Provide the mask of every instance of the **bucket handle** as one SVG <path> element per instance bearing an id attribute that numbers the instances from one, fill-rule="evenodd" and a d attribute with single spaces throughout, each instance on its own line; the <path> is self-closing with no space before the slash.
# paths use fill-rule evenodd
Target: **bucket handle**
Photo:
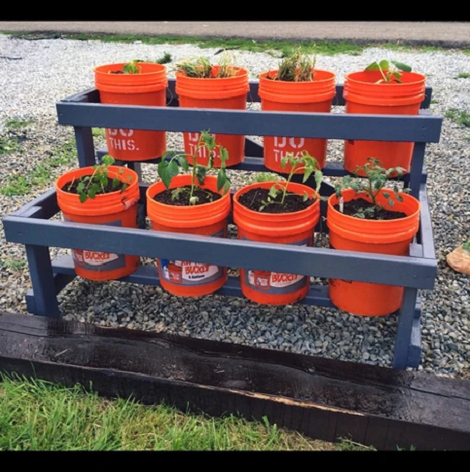
<path id="1" fill-rule="evenodd" d="M 129 209 L 131 207 L 135 204 L 136 204 L 139 199 L 138 197 L 128 198 L 129 197 L 124 197 L 121 201 L 121 202 L 123 205 L 125 210 Z"/>
<path id="2" fill-rule="evenodd" d="M 175 99 L 175 95 L 174 95 L 169 87 L 168 86 L 167 90 L 169 93 L 171 97 L 169 101 L 166 104 L 167 107 L 171 102 Z"/>

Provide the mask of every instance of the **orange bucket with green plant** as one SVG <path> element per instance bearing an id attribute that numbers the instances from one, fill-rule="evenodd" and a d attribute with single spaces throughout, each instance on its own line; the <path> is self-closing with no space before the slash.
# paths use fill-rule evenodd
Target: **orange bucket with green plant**
<path id="1" fill-rule="evenodd" d="M 81 168 L 66 173 L 59 177 L 56 182 L 57 202 L 63 214 L 64 220 L 73 222 L 132 228 L 137 228 L 137 204 L 139 197 L 138 175 L 132 170 L 124 167 L 112 166 L 114 159 L 109 155 L 103 157 L 101 165 Z M 89 280 L 100 281 L 117 279 L 129 275 L 137 269 L 140 260 L 139 256 L 116 254 L 109 252 L 103 252 L 73 249 L 72 253 L 76 274 Z"/>
<path id="2" fill-rule="evenodd" d="M 104 104 L 137 105 L 142 106 L 166 106 L 166 91 L 168 84 L 165 66 L 161 64 L 136 61 L 127 63 L 110 64 L 99 66 L 94 69 L 95 77 L 95 86 L 100 94 L 100 102 Z M 105 129 L 108 152 L 115 160 L 128 161 L 145 161 L 161 157 L 166 149 L 166 132 L 128 129 Z"/>
<path id="3" fill-rule="evenodd" d="M 411 71 L 411 66 L 394 61 L 381 60 L 383 61 L 371 63 L 364 71 L 347 74 L 345 78 L 343 95 L 346 103 L 345 108 L 346 113 L 359 114 L 404 115 L 418 115 L 421 103 L 425 97 L 425 75 Z M 364 166 L 369 156 L 379 158 L 385 168 L 402 167 L 407 174 L 410 169 L 414 143 L 402 142 L 347 140 L 344 146 L 344 167 L 348 172 L 353 173 L 357 166 Z"/>
<path id="4" fill-rule="evenodd" d="M 205 174 L 213 165 L 216 144 L 214 139 L 206 130 L 201 134 L 193 156 L 197 155 L 198 147 L 205 146 L 211 157 L 206 167 L 199 164 L 193 165 L 191 174 L 177 175 L 180 167 L 185 171 L 189 171 L 189 164 L 184 154 L 174 154 L 170 160 L 162 160 L 158 166 L 158 174 L 161 180 L 147 188 L 147 214 L 152 223 L 153 230 L 168 232 L 195 234 L 216 237 L 226 237 L 227 227 L 227 218 L 231 209 L 230 192 L 230 181 L 225 172 L 225 162 L 228 157 L 227 149 L 218 149 L 221 160 L 221 165 L 216 176 Z M 177 260 L 159 259 L 157 263 L 161 285 L 166 290 L 173 295 L 189 297 L 195 297 L 211 294 L 223 286 L 227 279 L 227 268 L 205 263 Z"/>
<path id="5" fill-rule="evenodd" d="M 231 56 L 224 54 L 219 65 L 214 65 L 206 58 L 200 57 L 193 61 L 188 60 L 177 64 L 175 91 L 178 95 L 180 106 L 188 108 L 231 109 L 246 110 L 247 94 L 249 90 L 248 69 L 230 64 Z M 244 160 L 245 148 L 245 136 L 241 135 L 215 134 L 214 136 L 217 147 L 215 151 L 214 167 L 221 167 L 221 162 L 219 150 L 223 148 L 227 150 L 229 157 L 225 165 L 229 167 L 239 164 Z M 193 157 L 201 133 L 187 132 L 183 134 L 185 153 Z M 198 147 L 196 159 L 199 164 L 206 165 L 209 161 L 209 154 L 206 147 Z M 192 165 L 192 157 L 190 161 Z"/>
<path id="6" fill-rule="evenodd" d="M 259 95 L 261 99 L 261 109 L 268 111 L 293 112 L 307 112 L 330 113 L 332 105 L 332 101 L 336 93 L 335 74 L 324 70 L 315 69 L 315 58 L 295 52 L 282 60 L 277 70 L 272 70 L 259 75 Z M 317 159 L 319 170 L 326 165 L 327 140 L 298 137 L 282 137 L 264 136 L 264 164 L 268 169 L 278 172 L 290 172 L 291 168 L 289 163 L 284 170 L 281 165 L 283 157 L 292 154 L 299 158 L 305 151 Z M 299 169 L 296 173 L 302 173 Z"/>
<path id="7" fill-rule="evenodd" d="M 238 228 L 238 238 L 251 241 L 308 246 L 312 246 L 314 229 L 320 218 L 320 201 L 319 190 L 322 180 L 322 173 L 317 168 L 318 162 L 306 152 L 300 158 L 293 156 L 284 156 L 282 164 L 285 168 L 289 163 L 291 170 L 286 182 L 277 181 L 257 182 L 242 188 L 236 192 L 233 198 L 233 219 Z M 254 302 L 272 305 L 283 305 L 298 302 L 307 296 L 309 289 L 309 276 L 264 271 L 253 269 L 240 269 L 240 282 L 243 295 Z M 315 176 L 316 190 L 306 185 L 291 182 L 292 176 L 300 171 L 304 173 L 303 183 L 313 172 Z"/>
<path id="8" fill-rule="evenodd" d="M 385 187 L 388 178 L 395 175 L 402 176 L 405 169 L 398 167 L 385 169 L 378 159 L 369 158 L 366 164 L 355 171 L 356 175 L 365 175 L 364 179 L 347 176 L 336 186 L 336 193 L 330 196 L 328 201 L 327 220 L 329 231 L 330 246 L 335 249 L 342 250 L 374 253 L 405 256 L 409 254 L 409 246 L 419 228 L 420 202 L 415 198 L 407 194 L 409 189 L 400 190 L 396 184 L 390 189 Z M 336 279 L 329 279 L 329 296 L 335 306 L 352 314 L 368 316 L 380 316 L 390 314 L 398 310 L 402 304 L 404 287 Z"/>

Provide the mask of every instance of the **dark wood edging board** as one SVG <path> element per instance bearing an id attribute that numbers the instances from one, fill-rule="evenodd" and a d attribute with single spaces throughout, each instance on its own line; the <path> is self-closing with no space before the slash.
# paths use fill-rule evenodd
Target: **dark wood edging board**
<path id="1" fill-rule="evenodd" d="M 399 371 L 380 367 L 199 339 L 124 329 L 103 328 L 95 325 L 34 316 L 0 313 L 0 370 L 57 382 L 70 386 L 77 382 L 107 397 L 132 396 L 146 404 L 165 402 L 183 410 L 190 409 L 217 416 L 229 413 L 240 414 L 249 419 L 261 419 L 265 414 L 272 423 L 295 430 L 314 438 L 333 442 L 342 436 L 381 449 L 409 448 L 447 450 L 470 450 L 470 381 L 442 378 L 427 373 Z"/>

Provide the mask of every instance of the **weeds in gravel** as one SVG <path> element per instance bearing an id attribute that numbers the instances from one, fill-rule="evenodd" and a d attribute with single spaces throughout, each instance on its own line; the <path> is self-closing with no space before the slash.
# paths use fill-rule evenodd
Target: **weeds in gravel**
<path id="1" fill-rule="evenodd" d="M 27 194 L 32 191 L 34 187 L 41 187 L 52 183 L 53 177 L 53 170 L 61 166 L 69 164 L 76 159 L 75 143 L 72 141 L 59 146 L 48 159 L 38 164 L 26 175 L 12 175 L 8 176 L 4 183 L 0 188 L 0 194 L 7 196 L 22 196 Z"/>
<path id="2" fill-rule="evenodd" d="M 4 137 L 0 137 L 0 155 L 8 155 L 16 152 L 20 152 L 21 151 L 21 147 L 19 138 L 16 136 L 2 136 Z"/>
<path id="3" fill-rule="evenodd" d="M 101 128 L 92 128 L 92 135 L 95 137 L 105 137 L 105 129 Z"/>
<path id="4" fill-rule="evenodd" d="M 454 78 L 459 79 L 461 78 L 464 79 L 470 78 L 470 73 L 466 72 L 461 72 L 463 73 L 460 73 Z"/>
<path id="5" fill-rule="evenodd" d="M 455 108 L 451 108 L 446 111 L 444 116 L 450 119 L 454 122 L 462 126 L 469 127 L 470 127 L 470 113 L 464 110 L 457 109 Z"/>
<path id="6" fill-rule="evenodd" d="M 365 446 L 356 442 L 352 441 L 350 438 L 340 437 L 338 438 L 339 442 L 337 445 L 337 449 L 343 451 L 376 451 L 375 447 L 369 446 Z"/>
<path id="7" fill-rule="evenodd" d="M 147 407 L 131 399 L 107 400 L 99 397 L 95 392 L 87 393 L 79 384 L 72 388 L 66 388 L 60 385 L 38 380 L 32 380 L 0 374 L 0 451 L 11 450 L 322 450 L 335 450 L 335 445 L 305 438 L 299 434 L 279 429 L 266 418 L 261 422 L 251 422 L 232 416 L 221 418 L 212 418 L 191 413 L 184 414 L 175 409 L 162 405 Z"/>
<path id="8" fill-rule="evenodd" d="M 19 271 L 25 268 L 26 266 L 26 260 L 22 259 L 15 259 L 10 257 L 8 258 L 0 258 L 0 267 L 14 271 Z"/>
<path id="9" fill-rule="evenodd" d="M 30 119 L 31 120 L 23 120 L 13 119 L 6 122 L 6 128 L 9 130 L 23 129 L 34 123 L 34 120 Z"/>

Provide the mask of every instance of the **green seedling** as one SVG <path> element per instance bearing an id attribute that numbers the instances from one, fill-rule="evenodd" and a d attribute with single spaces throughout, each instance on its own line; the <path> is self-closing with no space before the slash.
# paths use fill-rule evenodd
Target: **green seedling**
<path id="1" fill-rule="evenodd" d="M 379 62 L 374 62 L 367 67 L 366 67 L 365 71 L 380 71 L 383 78 L 377 81 L 376 83 L 401 83 L 402 72 L 411 72 L 412 68 L 409 66 L 400 62 L 383 60 Z M 391 67 L 390 62 L 394 66 L 396 67 Z"/>
<path id="2" fill-rule="evenodd" d="M 102 194 L 106 193 L 106 189 L 111 179 L 111 186 L 113 191 L 119 191 L 122 193 L 128 187 L 132 180 L 130 174 L 127 178 L 127 182 L 124 182 L 115 176 L 112 180 L 109 176 L 109 168 L 115 161 L 113 157 L 108 155 L 103 156 L 101 164 L 95 165 L 93 174 L 80 177 L 77 179 L 74 178 L 68 185 L 66 191 L 70 191 L 76 181 L 79 182 L 76 189 L 79 195 L 79 199 L 81 203 L 84 203 L 88 198 L 95 199 L 96 194 Z M 121 167 L 120 174 L 123 174 L 124 171 Z"/>
<path id="3" fill-rule="evenodd" d="M 270 182 L 275 181 L 279 181 L 283 180 L 281 178 L 278 174 L 270 172 L 261 172 L 256 175 L 257 176 L 252 176 L 249 180 L 249 184 L 255 183 Z"/>
<path id="4" fill-rule="evenodd" d="M 378 219 L 378 212 L 384 208 L 377 202 L 377 197 L 381 192 L 389 178 L 393 175 L 397 175 L 399 178 L 403 176 L 405 169 L 401 167 L 396 167 L 385 169 L 379 159 L 369 157 L 363 166 L 358 166 L 354 172 L 354 177 L 347 175 L 335 186 L 335 191 L 338 201 L 342 196 L 342 191 L 346 189 L 353 189 L 357 195 L 364 195 L 369 198 L 373 206 L 368 208 L 359 210 L 353 217 L 362 218 L 373 217 Z M 388 200 L 388 204 L 393 207 L 396 201 L 402 202 L 403 198 L 400 193 L 407 193 L 411 190 L 408 188 L 399 189 L 397 185 L 394 185 L 393 189 L 381 194 Z M 358 174 L 360 170 L 365 174 L 365 178 L 359 178 Z"/>
<path id="5" fill-rule="evenodd" d="M 465 251 L 470 252 L 470 237 L 463 243 L 462 248 Z"/>
<path id="6" fill-rule="evenodd" d="M 305 151 L 301 158 L 296 157 L 291 153 L 284 157 L 281 161 L 281 165 L 283 170 L 289 162 L 291 166 L 291 170 L 285 182 L 277 182 L 273 184 L 269 190 L 268 196 L 266 201 L 261 201 L 262 205 L 259 209 L 260 212 L 264 210 L 267 206 L 277 204 L 283 206 L 287 195 L 298 195 L 293 193 L 287 193 L 288 186 L 291 181 L 294 174 L 298 171 L 303 171 L 303 177 L 302 181 L 304 184 L 314 171 L 316 186 L 314 200 L 319 193 L 320 187 L 322 182 L 323 174 L 318 168 L 317 160 Z M 304 202 L 310 198 L 308 194 L 305 190 L 303 197 Z M 275 201 L 278 200 L 281 195 L 280 201 Z"/>
<path id="7" fill-rule="evenodd" d="M 137 64 L 137 63 L 141 62 L 145 62 L 142 60 L 136 59 L 132 61 L 123 65 L 122 70 L 123 74 L 138 74 L 140 73 L 140 69 Z"/>
<path id="8" fill-rule="evenodd" d="M 196 205 L 198 201 L 198 197 L 194 195 L 195 188 L 203 185 L 207 171 L 213 168 L 215 155 L 215 149 L 219 148 L 221 164 L 217 174 L 217 190 L 222 192 L 223 195 L 229 191 L 230 187 L 230 180 L 226 173 L 226 162 L 228 159 L 228 150 L 219 145 L 216 145 L 214 136 L 211 135 L 209 131 L 203 131 L 201 132 L 192 157 L 193 162 L 191 176 L 191 184 L 190 189 L 186 188 L 176 188 L 172 190 L 172 200 L 178 200 L 184 193 L 189 192 L 188 198 L 190 205 Z M 163 156 L 161 161 L 158 165 L 158 174 L 167 189 L 169 189 L 173 178 L 178 175 L 180 166 L 186 173 L 189 169 L 189 164 L 185 154 L 174 154 L 170 151 L 166 151 Z M 196 160 L 199 151 L 204 146 L 209 152 L 209 163 L 205 166 L 198 164 Z M 172 157 L 168 160 L 164 159 L 172 154 Z M 208 192 L 211 197 L 213 196 Z"/>

